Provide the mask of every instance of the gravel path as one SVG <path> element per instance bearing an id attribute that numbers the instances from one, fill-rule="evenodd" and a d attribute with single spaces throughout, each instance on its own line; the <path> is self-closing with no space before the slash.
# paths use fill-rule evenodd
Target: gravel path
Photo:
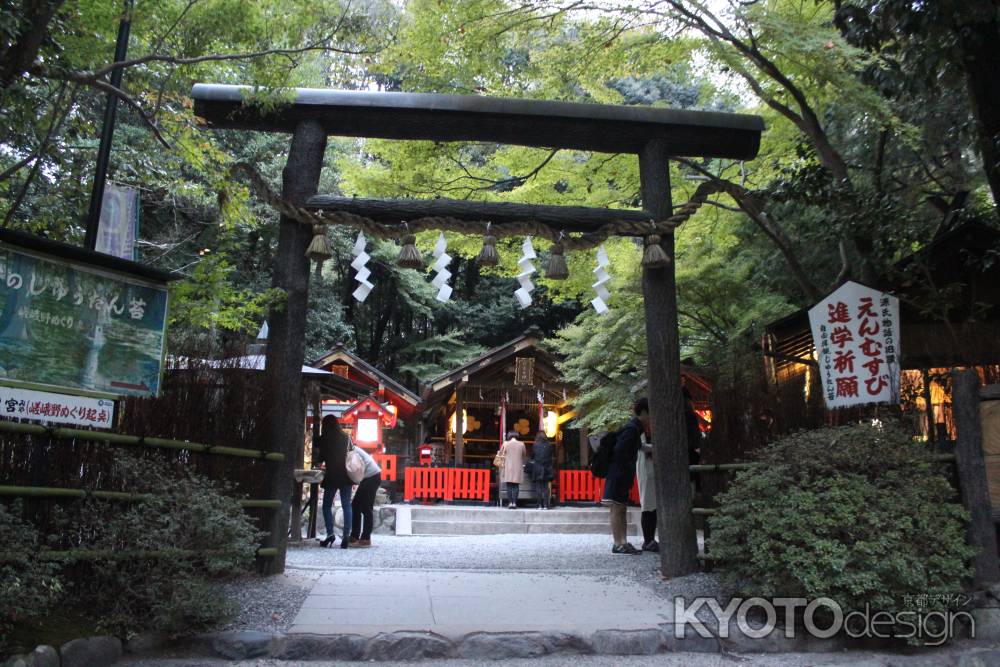
<path id="1" fill-rule="evenodd" d="M 373 547 L 369 549 L 322 549 L 310 544 L 288 550 L 287 566 L 291 571 L 304 572 L 324 571 L 333 568 L 472 570 L 491 572 L 538 572 L 602 574 L 609 580 L 624 577 L 651 587 L 666 598 L 723 595 L 723 588 L 718 574 L 700 573 L 665 581 L 659 575 L 659 555 L 651 553 L 634 556 L 612 554 L 610 536 L 587 534 L 513 534 L 507 535 L 457 536 L 373 536 Z"/>
<path id="2" fill-rule="evenodd" d="M 394 569 L 461 570 L 492 572 L 518 572 L 585 573 L 599 576 L 604 581 L 627 580 L 648 586 L 666 599 L 676 596 L 722 595 L 718 575 L 700 573 L 663 582 L 658 572 L 659 556 L 649 552 L 636 557 L 610 554 L 610 538 L 604 535 L 521 534 L 517 535 L 454 536 L 410 536 L 374 535 L 372 549 L 358 549 L 320 548 L 315 540 L 288 549 L 286 574 L 272 577 L 247 576 L 223 586 L 222 592 L 234 602 L 237 612 L 233 619 L 218 629 L 287 632 L 313 585 L 323 572 L 335 569 Z"/>
<path id="3" fill-rule="evenodd" d="M 229 621 L 219 626 L 217 630 L 255 630 L 271 632 L 284 632 L 288 630 L 315 582 L 320 576 L 320 572 L 290 571 L 283 575 L 264 577 L 249 575 L 224 584 L 220 588 L 220 593 L 228 597 L 235 607 L 235 614 Z"/>

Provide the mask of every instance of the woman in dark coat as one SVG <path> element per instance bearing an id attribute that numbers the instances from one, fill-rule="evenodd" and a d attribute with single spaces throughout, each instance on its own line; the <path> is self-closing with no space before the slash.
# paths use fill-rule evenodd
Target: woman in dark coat
<path id="1" fill-rule="evenodd" d="M 544 434 L 540 432 L 533 443 L 532 455 L 533 459 L 533 478 L 539 498 L 539 509 L 550 509 L 551 482 L 554 478 L 554 449 L 552 444 Z"/>
<path id="2" fill-rule="evenodd" d="M 648 399 L 642 398 L 636 402 L 633 408 L 634 415 L 618 433 L 605 482 L 602 504 L 610 506 L 611 515 L 610 519 L 614 545 L 611 552 L 618 554 L 638 554 L 642 552 L 627 542 L 627 507 L 628 497 L 634 482 L 637 458 L 641 445 L 641 436 L 649 420 Z"/>
<path id="3" fill-rule="evenodd" d="M 326 548 L 332 547 L 335 540 L 334 532 L 335 528 L 332 507 L 335 494 L 340 492 L 344 531 L 341 548 L 346 549 L 349 545 L 349 536 L 352 525 L 352 510 L 351 497 L 353 485 L 346 472 L 346 457 L 349 439 L 348 435 L 342 430 L 336 416 L 328 415 L 322 420 L 322 434 L 319 441 L 319 458 L 316 464 L 325 463 L 325 475 L 322 483 L 323 493 L 322 512 L 326 529 L 326 537 L 319 545 Z"/>

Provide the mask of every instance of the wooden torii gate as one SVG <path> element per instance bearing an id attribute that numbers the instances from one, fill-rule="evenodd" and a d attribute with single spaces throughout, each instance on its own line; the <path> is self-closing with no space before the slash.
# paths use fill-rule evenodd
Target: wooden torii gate
<path id="1" fill-rule="evenodd" d="M 660 446 L 654 448 L 662 573 L 677 577 L 697 570 L 697 541 L 692 517 L 685 426 L 681 391 L 673 227 L 660 229 L 649 223 L 668 219 L 673 212 L 668 162 L 672 156 L 753 159 L 757 153 L 764 121 L 754 115 L 468 96 L 305 89 L 296 90 L 290 103 L 269 111 L 243 102 L 248 87 L 197 83 L 193 88 L 194 110 L 212 128 L 291 133 L 291 144 L 283 176 L 282 200 L 297 206 L 366 216 L 368 220 L 402 227 L 405 220 L 438 217 L 477 222 L 527 222 L 565 233 L 593 233 L 608 225 L 629 224 L 644 231 L 623 233 L 650 237 L 655 233 L 670 262 L 661 268 L 642 267 L 648 355 L 648 389 L 653 431 Z M 551 148 L 638 154 L 643 211 L 442 200 L 364 200 L 316 195 L 329 135 L 409 140 L 478 141 Z M 309 280 L 309 261 L 305 254 L 314 234 L 311 228 L 283 211 L 272 284 L 288 293 L 283 307 L 270 313 L 265 383 L 271 395 L 285 398 L 268 419 L 274 449 L 285 454 L 285 460 L 270 470 L 269 495 L 282 501 L 269 526 L 269 546 L 276 546 L 279 554 L 263 570 L 275 573 L 284 571 L 293 468 L 301 465 L 305 406 L 300 389 Z"/>

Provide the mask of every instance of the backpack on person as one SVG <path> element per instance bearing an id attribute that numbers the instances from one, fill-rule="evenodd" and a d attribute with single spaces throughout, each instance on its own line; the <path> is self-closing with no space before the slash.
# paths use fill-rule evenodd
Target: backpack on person
<path id="1" fill-rule="evenodd" d="M 615 445 L 617 441 L 618 431 L 610 431 L 601 438 L 599 445 L 589 465 L 590 470 L 594 477 L 603 479 L 607 477 L 610 466 Z"/>

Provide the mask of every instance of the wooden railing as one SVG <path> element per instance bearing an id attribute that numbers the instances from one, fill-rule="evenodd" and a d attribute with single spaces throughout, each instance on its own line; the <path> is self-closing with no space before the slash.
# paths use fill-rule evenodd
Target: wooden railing
<path id="1" fill-rule="evenodd" d="M 143 437 L 112 432 L 59 427 L 47 427 L 42 425 L 0 420 L 0 433 L 19 434 L 38 437 L 45 436 L 59 440 L 72 440 L 85 441 L 104 446 L 119 446 L 182 450 L 210 455 L 264 460 L 277 462 L 285 459 L 282 453 L 196 443 L 165 438 Z M 2 485 L 0 489 L 0 496 L 58 500 L 94 498 L 111 501 L 136 502 L 151 498 L 151 494 L 124 491 L 55 487 Z M 40 557 L 44 560 L 98 560 L 116 557 L 139 557 L 144 553 L 156 553 L 163 554 L 168 552 L 118 552 L 71 549 L 62 551 L 44 551 Z M 240 504 L 245 509 L 281 510 L 282 504 L 278 499 L 241 499 Z M 276 547 L 263 546 L 257 549 L 257 558 L 274 558 L 279 551 Z M 0 552 L 0 561 L 18 556 Z M 172 550 L 171 554 L 193 554 L 194 552 Z"/>
<path id="2" fill-rule="evenodd" d="M 600 502 L 603 494 L 605 480 L 594 476 L 588 469 L 561 469 L 558 476 L 558 498 L 560 502 Z M 635 480 L 629 495 L 629 500 L 635 503 L 639 502 L 638 484 Z"/>
<path id="3" fill-rule="evenodd" d="M 382 470 L 381 477 L 382 481 L 396 481 L 398 468 L 397 465 L 397 455 L 378 453 L 374 453 L 373 458 Z"/>
<path id="4" fill-rule="evenodd" d="M 410 501 L 417 499 L 451 501 L 455 499 L 473 499 L 489 503 L 490 483 L 490 469 L 449 468 L 436 468 L 409 466 L 405 469 L 404 482 L 404 501 Z"/>

